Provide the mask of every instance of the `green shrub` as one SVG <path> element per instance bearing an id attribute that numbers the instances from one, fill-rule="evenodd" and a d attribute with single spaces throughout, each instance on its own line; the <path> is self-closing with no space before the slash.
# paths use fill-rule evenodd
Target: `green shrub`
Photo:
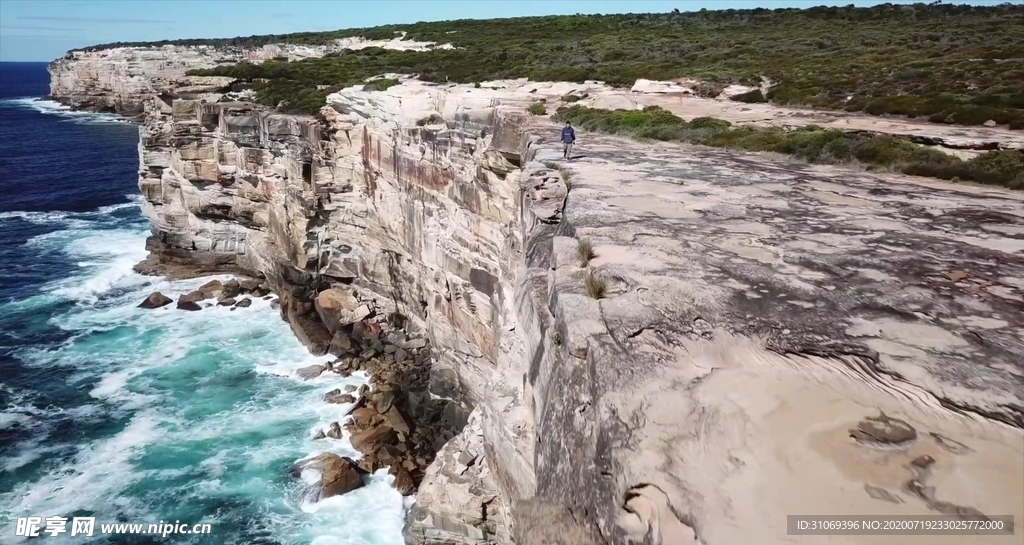
<path id="1" fill-rule="evenodd" d="M 836 145 L 837 142 L 845 142 L 846 135 L 838 131 L 830 131 L 815 127 L 806 127 L 787 133 L 785 138 L 778 143 L 774 151 L 793 155 L 813 163 L 837 161 L 841 156 L 843 162 L 849 160 L 851 150 L 849 146 Z"/>
<path id="2" fill-rule="evenodd" d="M 528 107 L 527 111 L 532 115 L 538 116 L 541 115 L 546 115 L 547 111 L 545 104 L 539 102 L 535 103 Z"/>
<path id="3" fill-rule="evenodd" d="M 660 130 L 681 130 L 687 127 L 686 122 L 668 111 L 656 106 L 650 106 L 640 110 L 608 110 L 594 109 L 577 106 L 559 108 L 556 112 L 556 119 L 563 122 L 569 121 L 581 129 L 610 133 L 630 132 L 634 133 L 647 131 L 648 135 Z"/>
<path id="4" fill-rule="evenodd" d="M 692 129 L 706 129 L 714 131 L 722 131 L 727 130 L 733 126 L 731 122 L 725 120 L 709 117 L 700 117 L 692 119 L 688 124 L 688 127 Z"/>
<path id="5" fill-rule="evenodd" d="M 568 94 L 561 97 L 561 101 L 568 103 L 574 103 L 579 101 L 583 99 L 583 97 L 576 95 L 572 94 Z"/>
<path id="6" fill-rule="evenodd" d="M 864 140 L 855 145 L 853 149 L 853 155 L 859 161 L 868 165 L 889 166 L 897 163 L 917 149 L 916 145 L 906 140 L 887 136 L 880 136 Z"/>
<path id="7" fill-rule="evenodd" d="M 764 96 L 757 91 L 735 99 L 750 100 L 893 115 L 912 115 L 944 122 L 979 124 L 991 119 L 1005 124 L 1024 115 L 1024 55 L 1019 44 L 1024 7 L 1017 2 L 988 7 L 949 4 L 911 6 L 883 4 L 868 8 L 836 7 L 705 11 L 684 13 L 554 16 L 508 19 L 443 21 L 287 35 L 98 45 L 89 50 L 123 46 L 201 45 L 252 47 L 281 42 L 318 46 L 344 37 L 393 38 L 396 32 L 407 32 L 406 39 L 450 43 L 456 48 L 409 51 L 369 48 L 357 51 L 340 51 L 323 58 L 290 62 L 268 61 L 258 66 L 246 63 L 190 72 L 195 75 L 223 75 L 253 85 L 261 103 L 291 111 L 314 113 L 323 105 L 322 96 L 343 86 L 363 84 L 367 78 L 386 73 L 414 74 L 425 81 L 473 83 L 506 78 L 573 81 L 602 80 L 614 85 L 632 85 L 637 78 L 661 79 L 690 78 L 712 82 L 694 89 L 700 96 L 711 96 L 726 84 L 758 85 L 762 74 L 779 83 Z"/>
<path id="8" fill-rule="evenodd" d="M 986 183 L 993 183 L 1010 186 L 1014 181 L 1018 182 L 1014 189 L 1024 189 L 1019 183 L 1021 175 L 1024 171 L 1024 151 L 1018 150 L 996 150 L 980 155 L 967 161 L 967 167 L 970 172 L 969 179 Z"/>
<path id="9" fill-rule="evenodd" d="M 775 151 L 784 142 L 786 135 L 785 130 L 781 128 L 767 128 L 739 127 L 737 129 L 713 135 L 706 143 L 717 147 L 725 147 L 750 151 Z"/>
<path id="10" fill-rule="evenodd" d="M 696 118 L 688 123 L 666 110 L 656 107 L 649 107 L 642 110 L 603 110 L 573 106 L 559 108 L 555 117 L 561 121 L 570 121 L 580 129 L 639 138 L 684 142 L 749 151 L 760 151 L 787 154 L 813 163 L 832 164 L 856 163 L 869 168 L 898 171 L 906 174 L 1001 185 L 1015 189 L 1024 189 L 1024 151 L 1012 150 L 991 151 L 967 162 L 937 149 L 920 146 L 906 139 L 892 136 L 851 133 L 812 126 L 791 130 L 775 127 L 734 126 L 727 121 L 708 117 Z"/>
<path id="11" fill-rule="evenodd" d="M 364 85 L 363 90 L 366 91 L 384 91 L 391 87 L 400 83 L 397 79 L 381 79 L 375 80 Z"/>
<path id="12" fill-rule="evenodd" d="M 638 138 L 665 141 L 685 140 L 687 131 L 684 126 L 656 125 L 645 125 L 636 127 L 632 131 L 632 136 Z"/>

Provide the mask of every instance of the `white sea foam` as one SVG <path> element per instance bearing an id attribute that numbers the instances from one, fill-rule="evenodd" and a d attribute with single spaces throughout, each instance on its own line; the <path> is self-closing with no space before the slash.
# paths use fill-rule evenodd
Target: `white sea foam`
<path id="1" fill-rule="evenodd" d="M 0 220 L 16 218 L 39 224 L 52 223 L 66 219 L 70 213 L 61 211 L 45 212 L 19 211 L 0 212 Z"/>
<path id="2" fill-rule="evenodd" d="M 105 206 L 89 212 L 55 211 L 14 211 L 0 212 L 0 221 L 18 219 L 38 225 L 54 225 L 69 229 L 87 229 L 91 227 L 97 227 L 95 221 L 99 219 L 109 221 L 109 214 L 123 210 L 138 208 L 142 202 L 142 197 L 138 195 L 125 195 L 129 202 Z M 56 231 L 49 236 L 63 236 L 67 234 L 63 231 Z"/>
<path id="3" fill-rule="evenodd" d="M 394 491 L 391 486 L 393 478 L 383 469 L 371 475 L 367 486 L 344 495 L 328 498 L 315 503 L 303 503 L 302 507 L 303 511 L 312 514 L 317 524 L 328 530 L 312 540 L 312 545 L 370 545 L 399 544 L 403 543 L 400 535 L 396 535 L 393 529 L 404 524 L 405 507 L 400 499 L 396 502 L 393 497 Z M 343 514 L 357 512 L 366 515 L 358 517 L 348 517 Z"/>
<path id="4" fill-rule="evenodd" d="M 31 417 L 21 412 L 8 412 L 0 412 L 0 430 L 10 428 L 20 424 L 24 424 L 31 421 Z"/>
<path id="5" fill-rule="evenodd" d="M 59 446 L 43 446 L 41 440 L 35 439 L 21 442 L 16 445 L 16 455 L 0 460 L 0 471 L 5 472 L 12 472 L 40 459 L 42 457 L 52 453 L 60 451 L 63 447 Z"/>
<path id="6" fill-rule="evenodd" d="M 69 513 L 80 509 L 93 510 L 108 504 L 122 490 L 138 479 L 140 475 L 132 470 L 131 460 L 138 448 L 150 443 L 158 437 L 155 417 L 143 414 L 135 417 L 123 431 L 108 439 L 84 445 L 71 463 L 33 483 L 25 483 L 15 488 L 11 495 L 14 499 L 7 511 L 15 513 Z"/>
<path id="7" fill-rule="evenodd" d="M 145 230 L 101 229 L 102 216 L 137 204 L 111 206 L 88 217 L 72 214 L 30 215 L 32 221 L 60 223 L 65 229 L 29 240 L 32 246 L 61 251 L 82 269 L 70 278 L 48 285 L 34 306 L 57 297 L 77 303 L 69 313 L 52 317 L 51 322 L 74 335 L 61 346 L 20 352 L 19 357 L 26 365 L 43 370 L 57 366 L 76 370 L 69 382 L 83 385 L 96 404 L 84 406 L 130 420 L 122 431 L 80 445 L 78 454 L 36 480 L 18 483 L 10 493 L 0 493 L 0 500 L 12 514 L 68 514 L 77 508 L 96 511 L 98 517 L 117 515 L 147 521 L 164 517 L 147 500 L 126 491 L 154 482 L 193 480 L 178 492 L 196 503 L 212 496 L 254 503 L 266 529 L 281 543 L 400 545 L 406 502 L 390 485 L 392 478 L 384 470 L 369 477 L 367 486 L 350 494 L 313 503 L 302 500 L 301 483 L 280 487 L 282 462 L 289 463 L 327 451 L 358 458 L 347 438 L 312 441 L 312 433 L 344 418 L 349 406 L 324 404 L 323 395 L 331 389 L 366 383 L 365 373 L 343 378 L 328 372 L 313 381 L 302 381 L 294 371 L 329 358 L 311 356 L 296 340 L 269 301 L 255 298 L 249 308 L 210 307 L 194 313 L 169 307 L 153 310 L 138 309 L 137 304 L 154 289 L 174 298 L 207 282 L 211 277 L 173 282 L 135 274 L 131 267 L 144 257 Z M 141 460 L 168 451 L 190 452 L 190 445 L 216 444 L 210 453 L 184 467 L 150 467 Z M 0 460 L 1 469 L 17 469 L 47 454 L 46 446 L 26 443 L 18 446 L 18 455 Z M 0 427 L 28 425 L 39 416 L 7 407 L 0 417 Z"/>
<path id="8" fill-rule="evenodd" d="M 69 107 L 52 100 L 47 100 L 35 97 L 23 97 L 0 101 L 0 106 L 29 109 L 48 115 L 57 115 L 71 122 L 85 124 L 122 124 L 131 123 L 131 120 L 116 114 L 73 110 Z"/>

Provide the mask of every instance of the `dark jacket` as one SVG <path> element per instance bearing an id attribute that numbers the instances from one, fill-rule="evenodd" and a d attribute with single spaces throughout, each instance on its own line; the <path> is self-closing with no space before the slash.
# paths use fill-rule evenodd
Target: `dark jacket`
<path id="1" fill-rule="evenodd" d="M 575 139 L 575 133 L 573 127 L 563 127 L 561 134 L 561 141 L 564 143 L 574 143 Z"/>

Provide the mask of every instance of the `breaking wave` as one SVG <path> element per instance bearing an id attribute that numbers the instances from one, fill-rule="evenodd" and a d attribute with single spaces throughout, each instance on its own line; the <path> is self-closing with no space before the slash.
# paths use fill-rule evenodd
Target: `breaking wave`
<path id="1" fill-rule="evenodd" d="M 130 124 L 132 121 L 118 115 L 105 113 L 80 111 L 75 111 L 68 107 L 55 101 L 34 97 L 23 97 L 0 100 L 0 107 L 23 108 L 31 109 L 44 114 L 59 116 L 67 121 L 82 124 Z"/>
<path id="2" fill-rule="evenodd" d="M 148 231 L 136 190 L 136 136 L 123 120 L 102 114 L 72 112 L 53 102 L 21 97 L 46 92 L 45 64 L 31 70 L 4 64 L 0 76 L 0 166 L 5 195 L 0 207 L 0 444 L 0 543 L 13 541 L 17 517 L 94 516 L 100 522 L 154 523 L 164 520 L 212 524 L 210 536 L 173 536 L 174 544 L 400 545 L 406 502 L 391 486 L 386 470 L 370 476 L 367 486 L 344 496 L 309 503 L 304 485 L 288 476 L 294 462 L 327 450 L 354 457 L 348 438 L 311 440 L 316 431 L 342 418 L 346 406 L 322 403 L 325 391 L 363 383 L 366 377 L 328 374 L 307 383 L 296 378 L 295 369 L 320 361 L 301 346 L 268 300 L 258 299 L 248 308 L 211 307 L 192 313 L 169 307 L 147 311 L 136 306 L 155 289 L 175 298 L 210 279 L 170 281 L 135 274 L 131 267 L 145 256 L 144 244 Z M 64 534 L 44 540 L 53 543 L 157 543 L 161 540 L 125 535 L 84 539 Z"/>

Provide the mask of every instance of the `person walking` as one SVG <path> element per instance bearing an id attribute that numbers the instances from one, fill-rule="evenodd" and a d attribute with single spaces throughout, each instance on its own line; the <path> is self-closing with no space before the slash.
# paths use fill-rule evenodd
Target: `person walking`
<path id="1" fill-rule="evenodd" d="M 563 157 L 567 160 L 571 159 L 572 148 L 576 138 L 574 129 L 569 121 L 566 123 L 561 132 L 561 141 L 563 144 Z"/>

